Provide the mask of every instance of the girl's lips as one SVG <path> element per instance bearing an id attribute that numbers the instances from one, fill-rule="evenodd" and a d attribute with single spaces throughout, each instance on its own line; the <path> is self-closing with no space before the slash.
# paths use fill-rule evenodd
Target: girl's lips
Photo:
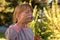
<path id="1" fill-rule="evenodd" d="M 28 21 L 32 21 L 33 19 L 33 17 L 29 17 L 25 20 Z"/>
<path id="2" fill-rule="evenodd" d="M 33 19 L 33 16 L 28 16 L 27 19 Z"/>

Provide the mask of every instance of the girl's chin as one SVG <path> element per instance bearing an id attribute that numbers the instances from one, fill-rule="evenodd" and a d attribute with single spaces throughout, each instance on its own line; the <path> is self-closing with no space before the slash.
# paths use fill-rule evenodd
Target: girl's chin
<path id="1" fill-rule="evenodd" d="M 28 19 L 27 22 L 30 22 L 34 19 Z"/>
<path id="2" fill-rule="evenodd" d="M 25 21 L 25 23 L 29 23 L 33 21 L 31 20 L 27 21 Z"/>

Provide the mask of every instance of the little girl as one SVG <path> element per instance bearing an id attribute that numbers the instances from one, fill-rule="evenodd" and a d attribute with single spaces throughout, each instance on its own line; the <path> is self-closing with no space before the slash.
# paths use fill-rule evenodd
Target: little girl
<path id="1" fill-rule="evenodd" d="M 33 11 L 32 7 L 28 4 L 22 4 L 20 5 L 19 5 L 15 8 L 13 16 L 14 22 L 12 25 L 11 24 L 7 30 L 6 29 L 5 35 L 7 40 L 34 40 L 34 38 L 33 34 L 32 29 L 27 26 L 27 24 L 33 20 L 33 14 L 32 16 Z"/>

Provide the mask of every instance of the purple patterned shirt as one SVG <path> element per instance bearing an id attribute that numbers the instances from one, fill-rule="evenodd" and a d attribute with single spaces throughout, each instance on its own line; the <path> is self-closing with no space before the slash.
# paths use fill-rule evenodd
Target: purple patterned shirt
<path id="1" fill-rule="evenodd" d="M 7 40 L 34 40 L 34 36 L 31 28 L 27 27 L 25 30 L 25 28 L 21 28 L 21 29 L 18 33 L 14 28 L 15 25 L 16 27 L 15 23 L 14 25 L 10 25 L 8 29 L 6 30 L 5 35 Z"/>

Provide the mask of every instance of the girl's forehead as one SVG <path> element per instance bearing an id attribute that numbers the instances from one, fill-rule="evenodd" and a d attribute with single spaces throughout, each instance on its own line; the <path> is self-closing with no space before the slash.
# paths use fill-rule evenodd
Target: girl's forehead
<path id="1" fill-rule="evenodd" d="M 30 7 L 28 6 L 21 6 L 23 7 L 18 7 L 15 9 L 16 13 L 20 14 L 24 12 L 31 12 L 32 14 L 32 11 Z"/>
<path id="2" fill-rule="evenodd" d="M 27 9 L 22 12 L 31 12 L 31 13 L 33 12 L 29 9 Z"/>
<path id="3" fill-rule="evenodd" d="M 25 11 L 32 11 L 31 8 L 27 7 Z"/>

